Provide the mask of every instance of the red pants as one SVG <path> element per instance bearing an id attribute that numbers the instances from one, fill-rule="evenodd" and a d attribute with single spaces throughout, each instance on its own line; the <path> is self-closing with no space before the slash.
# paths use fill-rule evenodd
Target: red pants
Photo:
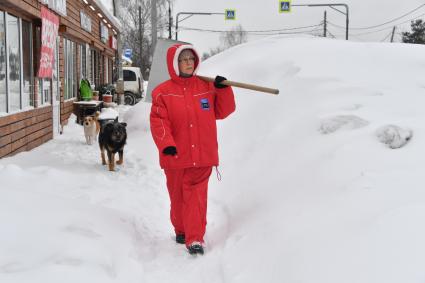
<path id="1" fill-rule="evenodd" d="M 200 167 L 202 168 L 168 169 L 164 170 L 167 180 L 167 186 L 171 202 L 170 217 L 176 234 L 184 234 L 187 246 L 196 241 L 203 243 L 203 239 L 206 227 L 207 197 L 208 185 L 208 181 L 212 171 L 212 167 Z"/>

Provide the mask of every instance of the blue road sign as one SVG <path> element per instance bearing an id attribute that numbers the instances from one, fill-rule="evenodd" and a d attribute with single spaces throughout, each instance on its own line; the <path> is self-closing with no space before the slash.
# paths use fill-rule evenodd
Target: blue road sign
<path id="1" fill-rule="evenodd" d="M 124 52 L 124 56 L 128 58 L 131 58 L 132 54 L 132 49 L 125 49 Z"/>
<path id="2" fill-rule="evenodd" d="M 287 13 L 291 12 L 291 0 L 280 0 L 279 3 L 279 12 L 282 13 Z"/>
<path id="3" fill-rule="evenodd" d="M 235 20 L 236 18 L 236 10 L 226 9 L 225 12 L 225 19 L 228 20 Z"/>

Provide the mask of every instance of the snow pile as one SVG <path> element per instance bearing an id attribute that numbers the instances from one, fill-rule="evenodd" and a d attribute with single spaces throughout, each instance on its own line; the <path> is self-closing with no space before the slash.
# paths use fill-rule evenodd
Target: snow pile
<path id="1" fill-rule="evenodd" d="M 413 134 L 411 130 L 409 129 L 404 129 L 398 126 L 394 125 L 387 125 L 380 128 L 376 131 L 376 134 L 379 140 L 383 143 L 388 145 L 391 149 L 399 148 L 403 146 L 411 139 Z"/>
<path id="2" fill-rule="evenodd" d="M 222 75 L 231 80 L 280 88 L 279 97 L 236 88 L 237 111 L 227 119 L 219 122 L 219 143 L 222 181 L 218 182 L 214 173 L 210 182 L 206 254 L 196 259 L 187 254 L 184 247 L 175 243 L 169 221 L 169 202 L 163 174 L 159 168 L 157 152 L 149 131 L 150 104 L 142 102 L 133 107 L 118 107 L 120 121 L 127 122 L 128 142 L 124 151 L 124 164 L 111 173 L 101 164 L 98 146 L 85 145 L 82 126 L 72 123 L 66 127 L 64 135 L 30 152 L 0 160 L 0 226 L 0 282 L 237 282 L 324 282 L 328 283 L 369 282 L 424 282 L 425 230 L 420 224 L 425 215 L 425 192 L 422 184 L 425 136 L 424 88 L 425 46 L 373 43 L 358 43 L 315 38 L 272 37 L 267 39 L 238 46 L 208 60 L 198 72 L 203 75 Z"/>

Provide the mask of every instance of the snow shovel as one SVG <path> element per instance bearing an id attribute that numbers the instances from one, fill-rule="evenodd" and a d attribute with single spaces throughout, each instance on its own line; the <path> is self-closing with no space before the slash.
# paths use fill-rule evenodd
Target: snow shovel
<path id="1" fill-rule="evenodd" d="M 152 98 L 151 94 L 153 90 L 158 85 L 166 80 L 170 79 L 166 62 L 165 58 L 169 47 L 177 43 L 190 44 L 190 43 L 168 39 L 158 38 L 152 62 L 148 85 L 146 93 L 145 102 L 151 102 Z M 266 88 L 254 85 L 244 84 L 245 83 L 234 82 L 226 80 L 227 81 L 222 82 L 223 84 L 237 87 L 245 88 L 253 90 L 261 91 L 274 94 L 278 94 L 279 90 L 275 89 Z M 200 78 L 207 81 L 214 81 L 214 78 L 210 78 L 202 76 L 197 76 Z"/>
<path id="2" fill-rule="evenodd" d="M 227 86 L 231 86 L 248 89 L 272 94 L 277 95 L 279 94 L 279 90 L 255 85 L 238 82 L 231 81 L 227 80 L 224 81 L 220 83 Z M 204 76 L 197 75 L 197 77 L 201 78 L 202 80 L 210 82 L 214 82 L 215 80 L 215 78 L 208 77 Z"/>

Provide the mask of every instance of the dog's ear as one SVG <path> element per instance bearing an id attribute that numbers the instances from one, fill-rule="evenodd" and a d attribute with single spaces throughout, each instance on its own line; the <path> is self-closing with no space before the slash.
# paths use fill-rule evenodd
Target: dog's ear
<path id="1" fill-rule="evenodd" d="M 114 120 L 114 122 L 117 122 L 118 124 L 118 118 L 117 116 Z"/>
<path id="2" fill-rule="evenodd" d="M 119 124 L 123 125 L 122 126 L 126 127 L 127 125 L 128 124 L 124 122 Z"/>

